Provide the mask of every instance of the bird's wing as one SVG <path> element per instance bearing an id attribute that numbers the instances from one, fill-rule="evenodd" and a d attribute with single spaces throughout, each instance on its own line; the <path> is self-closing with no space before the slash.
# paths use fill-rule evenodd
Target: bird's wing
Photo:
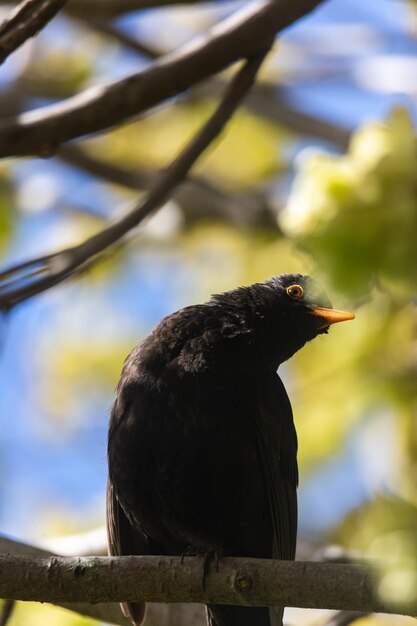
<path id="1" fill-rule="evenodd" d="M 146 539 L 139 531 L 133 528 L 117 498 L 110 479 L 108 479 L 107 487 L 106 508 L 108 547 L 109 556 L 116 556 L 138 554 L 147 554 L 149 550 Z M 125 616 L 130 618 L 137 625 L 141 624 L 145 616 L 145 611 L 146 607 L 145 603 L 121 603 L 121 608 Z"/>
<path id="2" fill-rule="evenodd" d="M 272 557 L 276 558 L 292 560 L 295 556 L 297 527 L 297 501 L 296 490 L 298 482 L 297 455 L 297 437 L 293 421 L 291 405 L 283 385 L 278 374 L 262 379 L 259 390 L 259 409 L 256 421 L 258 445 L 268 494 L 274 534 L 272 550 Z"/>

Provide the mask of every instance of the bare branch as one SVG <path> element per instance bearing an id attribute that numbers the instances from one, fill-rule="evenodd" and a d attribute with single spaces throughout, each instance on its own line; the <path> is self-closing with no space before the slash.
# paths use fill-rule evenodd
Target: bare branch
<path id="1" fill-rule="evenodd" d="M 57 155 L 64 162 L 93 176 L 101 178 L 111 183 L 129 188 L 133 190 L 142 191 L 150 186 L 156 177 L 157 173 L 137 167 L 121 167 L 111 162 L 96 158 L 78 146 L 79 145 L 70 144 L 61 146 Z"/>
<path id="2" fill-rule="evenodd" d="M 161 173 L 151 188 L 146 199 L 136 205 L 134 209 L 124 217 L 85 241 L 81 244 L 62 251 L 19 264 L 0 273 L 0 307 L 7 309 L 61 282 L 81 269 L 86 264 L 91 264 L 94 258 L 120 239 L 166 201 L 174 188 L 181 182 L 197 159 L 221 132 L 253 84 L 258 70 L 269 48 L 267 48 L 245 63 L 234 77 L 218 107 L 203 127 L 167 169 Z"/>
<path id="3" fill-rule="evenodd" d="M 67 0 L 23 0 L 13 11 L 0 25 L 0 63 L 3 63 L 5 59 L 28 39 L 36 35 L 57 13 L 62 7 L 66 4 Z"/>
<path id="4" fill-rule="evenodd" d="M 311 11 L 319 4 L 322 0 L 258 0 L 222 22 L 205 35 L 157 61 L 149 68 L 109 85 L 92 88 L 63 102 L 22 114 L 18 117 L 4 120 L 0 125 L 0 156 L 29 155 L 52 156 L 60 144 L 71 139 L 103 130 L 125 121 L 165 100 L 181 93 L 196 83 L 221 70 L 238 59 L 251 56 L 275 37 L 276 33 Z"/>
<path id="5" fill-rule="evenodd" d="M 168 626 L 172 623 L 182 623 L 205 624 L 204 616 L 197 605 L 179 603 L 168 605 L 154 603 L 149 605 L 148 609 L 147 622 L 151 625 Z M 91 605 L 87 603 L 61 603 L 55 602 L 57 605 L 94 618 L 100 618 L 107 622 L 115 623 L 124 626 L 129 623 L 122 615 L 116 604 Z M 56 554 L 46 550 L 14 540 L 0 536 L 0 553 L 35 556 L 56 556 Z M 347 626 L 367 615 L 367 612 L 341 610 L 323 622 L 322 626 Z M 57 545 L 61 543 L 66 551 L 70 544 L 72 551 L 78 547 L 82 548 L 76 553 L 91 554 L 86 546 L 91 544 L 90 532 L 75 536 L 65 538 L 56 540 Z M 94 537 L 93 543 L 97 548 L 97 538 L 100 537 L 99 543 L 101 552 L 94 552 L 94 554 L 106 553 L 105 540 L 101 542 L 101 535 L 106 533 L 103 529 L 96 529 L 93 533 Z M 317 546 L 306 543 L 304 551 L 307 555 L 317 554 Z M 3 607 L 9 608 L 9 603 L 5 603 Z M 343 563 L 351 562 L 344 558 Z M 332 552 L 336 552 L 333 547 Z"/>
<path id="6" fill-rule="evenodd" d="M 63 602 L 54 602 L 54 604 L 92 618 L 108 623 L 117 624 L 121 626 L 131 626 L 130 620 L 124 617 L 120 610 L 119 605 L 115 603 L 95 604 L 91 604 L 84 602 L 73 602 L 69 603 Z M 0 555 L 6 558 L 11 556 L 30 557 L 37 559 L 41 557 L 52 557 L 56 555 L 49 551 L 4 537 L 0 535 Z"/>
<path id="7" fill-rule="evenodd" d="M 285 89 L 276 84 L 258 83 L 248 96 L 246 106 L 256 114 L 274 123 L 290 129 L 297 133 L 322 139 L 335 145 L 341 150 L 346 150 L 350 141 L 351 131 L 348 129 L 324 119 L 320 119 L 298 110 L 289 102 Z M 147 57 L 153 59 L 160 57 L 163 53 L 155 48 L 144 44 L 137 39 L 123 32 L 112 24 L 101 20 L 89 20 L 84 20 L 89 26 L 102 33 L 111 37 L 129 49 Z M 212 79 L 198 89 L 196 93 L 197 97 L 217 96 L 224 90 L 224 81 L 220 79 Z"/>
<path id="8" fill-rule="evenodd" d="M 276 217 L 276 212 L 269 201 L 267 196 L 261 189 L 247 190 L 240 192 L 229 192 L 201 177 L 188 177 L 175 191 L 172 196 L 182 209 L 187 224 L 192 224 L 202 219 L 214 219 L 228 222 L 240 228 L 250 228 L 254 227 L 272 229 L 279 233 Z M 103 179 L 111 183 L 135 190 L 141 190 L 148 189 L 155 180 L 157 173 L 135 168 L 123 168 L 96 158 L 76 146 L 70 145 L 63 145 L 58 154 L 63 161 L 92 175 Z"/>
<path id="9" fill-rule="evenodd" d="M 105 602 L 109 601 L 158 602 L 190 602 L 258 606 L 282 605 L 306 608 L 344 609 L 391 613 L 393 609 L 376 596 L 374 573 L 363 565 L 235 558 L 221 558 L 219 572 L 213 566 L 207 578 L 204 590 L 201 584 L 202 559 L 197 557 L 186 558 L 161 556 L 97 557 L 40 557 L 0 555 L 0 596 L 13 599 L 48 602 Z M 407 608 L 407 614 L 416 614 L 417 606 Z"/>
<path id="10" fill-rule="evenodd" d="M 161 56 L 161 51 L 141 42 L 136 38 L 131 36 L 115 26 L 111 23 L 104 20 L 91 17 L 84 15 L 82 20 L 86 25 L 100 33 L 108 36 L 124 46 L 137 53 L 150 59 L 155 59 Z"/>
<path id="11" fill-rule="evenodd" d="M 206 621 L 204 611 L 200 605 L 179 603 L 171 605 L 152 603 L 148 605 L 146 622 L 147 626 L 177 626 L 181 624 L 193 624 L 193 626 L 206 626 Z M 99 604 L 54 602 L 53 604 L 80 614 L 85 615 L 106 623 L 117 624 L 121 626 L 131 626 L 131 621 L 123 616 L 119 604 L 111 603 Z M 2 536 L 0 536 L 0 553 L 31 556 L 37 557 L 44 556 L 58 556 L 52 552 Z M 71 543 L 76 543 L 84 551 L 90 542 L 90 533 L 87 532 L 71 539 Z M 107 554 L 107 544 L 105 527 L 103 530 L 104 539 L 102 544 L 103 554 Z M 69 547 L 64 538 L 65 549 Z M 54 543 L 61 544 L 57 537 Z"/>

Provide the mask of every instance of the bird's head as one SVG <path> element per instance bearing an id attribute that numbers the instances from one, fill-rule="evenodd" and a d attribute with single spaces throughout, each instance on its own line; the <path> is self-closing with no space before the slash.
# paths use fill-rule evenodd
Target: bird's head
<path id="1" fill-rule="evenodd" d="M 256 283 L 221 295 L 227 299 L 222 302 L 227 303 L 237 311 L 243 312 L 245 323 L 251 328 L 257 360 L 277 366 L 289 358 L 306 343 L 320 334 L 327 333 L 331 325 L 343 321 L 354 319 L 354 315 L 344 311 L 333 309 L 329 298 L 319 283 L 310 277 L 297 274 L 283 274 L 271 278 L 262 283 Z"/>
<path id="2" fill-rule="evenodd" d="M 280 363 L 288 359 L 306 343 L 320 334 L 327 333 L 331 325 L 335 323 L 353 319 L 354 315 L 350 313 L 334 309 L 326 293 L 319 283 L 310 277 L 297 274 L 283 274 L 272 278 L 262 283 L 264 290 L 265 321 L 267 322 L 269 336 L 275 352 L 274 357 Z"/>

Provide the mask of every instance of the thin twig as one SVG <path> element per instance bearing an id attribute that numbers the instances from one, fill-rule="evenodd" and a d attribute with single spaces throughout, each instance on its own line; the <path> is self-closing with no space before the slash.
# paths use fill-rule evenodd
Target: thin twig
<path id="1" fill-rule="evenodd" d="M 6 58 L 27 40 L 37 34 L 58 12 L 62 7 L 66 4 L 67 0 L 23 0 L 0 25 L 0 63 L 3 63 Z"/>
<path id="2" fill-rule="evenodd" d="M 277 33 L 314 9 L 323 0 L 257 0 L 234 14 L 213 28 L 210 32 L 156 61 L 149 68 L 108 85 L 91 88 L 65 101 L 21 114 L 17 117 L 4 120 L 0 125 L 0 156 L 37 155 L 46 157 L 54 154 L 62 143 L 71 139 L 104 130 L 126 121 L 168 99 L 183 92 L 193 85 L 222 70 L 236 60 L 251 56 L 273 39 Z"/>
<path id="3" fill-rule="evenodd" d="M 288 98 L 287 90 L 279 85 L 260 83 L 251 91 L 245 104 L 249 110 L 274 124 L 278 124 L 300 135 L 317 138 L 330 143 L 342 151 L 347 149 L 351 137 L 352 131 L 348 128 L 324 119 L 313 116 L 294 107 Z M 214 95 L 220 90 L 221 80 L 214 80 L 201 88 L 202 93 Z"/>
<path id="4" fill-rule="evenodd" d="M 266 192 L 259 188 L 247 190 L 230 192 L 206 179 L 201 177 L 188 176 L 174 192 L 172 197 L 182 209 L 187 226 L 201 220 L 214 219 L 228 222 L 240 228 L 257 228 L 270 229 L 279 232 L 276 216 L 276 210 L 269 200 Z M 134 190 L 142 191 L 149 189 L 157 176 L 157 172 L 134 168 L 121 167 L 90 155 L 84 150 L 71 144 L 66 144 L 60 150 L 57 156 L 70 165 L 101 179 Z"/>
<path id="5" fill-rule="evenodd" d="M 184 178 L 192 166 L 202 153 L 221 132 L 253 84 L 258 70 L 269 49 L 266 48 L 255 57 L 247 61 L 236 74 L 218 107 L 203 127 L 167 169 L 160 173 L 145 200 L 140 202 L 124 217 L 77 246 L 66 249 L 60 252 L 17 265 L 0 273 L 0 281 L 7 279 L 5 287 L 0 284 L 0 307 L 7 309 L 61 282 L 81 269 L 88 261 L 89 265 L 94 258 L 120 239 L 164 203 L 172 192 Z M 41 267 L 41 275 L 25 284 L 25 277 L 35 268 Z M 16 284 L 10 282 L 10 278 L 15 273 L 17 277 Z M 28 273 L 22 275 L 22 269 Z"/>
<path id="6" fill-rule="evenodd" d="M 91 175 L 105 180 L 111 183 L 129 188 L 129 189 L 141 191 L 148 188 L 156 178 L 156 171 L 145 170 L 140 167 L 122 167 L 111 162 L 93 156 L 87 151 L 75 144 L 65 144 L 59 150 L 57 156 L 66 163 Z"/>
<path id="7" fill-rule="evenodd" d="M 102 19 L 94 18 L 84 14 L 83 21 L 86 25 L 100 33 L 104 34 L 111 37 L 116 41 L 124 46 L 137 53 L 150 59 L 155 59 L 161 56 L 162 52 L 151 46 L 143 43 L 137 39 L 124 32 L 111 23 Z"/>

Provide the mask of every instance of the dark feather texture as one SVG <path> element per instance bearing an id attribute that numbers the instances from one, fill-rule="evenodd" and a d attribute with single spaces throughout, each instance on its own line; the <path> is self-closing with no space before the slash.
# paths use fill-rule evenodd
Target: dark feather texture
<path id="1" fill-rule="evenodd" d="M 109 465 L 108 516 L 110 554 L 159 554 L 178 555 L 191 549 L 200 554 L 215 550 L 219 555 L 293 559 L 295 554 L 297 523 L 297 441 L 289 399 L 276 371 L 280 364 L 318 334 L 327 330 L 312 313 L 312 305 L 331 306 L 327 298 L 312 279 L 297 275 L 283 275 L 258 284 L 214 296 L 208 303 L 187 307 L 165 318 L 147 339 L 134 349 L 125 362 L 111 417 L 108 450 Z M 216 605 L 208 607 L 208 621 L 214 626 L 269 626 L 271 622 L 268 608 L 231 607 Z M 128 607 L 134 622 L 139 623 L 144 615 L 143 606 Z M 302 286 L 303 297 L 295 300 L 286 289 L 294 284 Z M 278 624 L 283 612 L 278 609 Z"/>

